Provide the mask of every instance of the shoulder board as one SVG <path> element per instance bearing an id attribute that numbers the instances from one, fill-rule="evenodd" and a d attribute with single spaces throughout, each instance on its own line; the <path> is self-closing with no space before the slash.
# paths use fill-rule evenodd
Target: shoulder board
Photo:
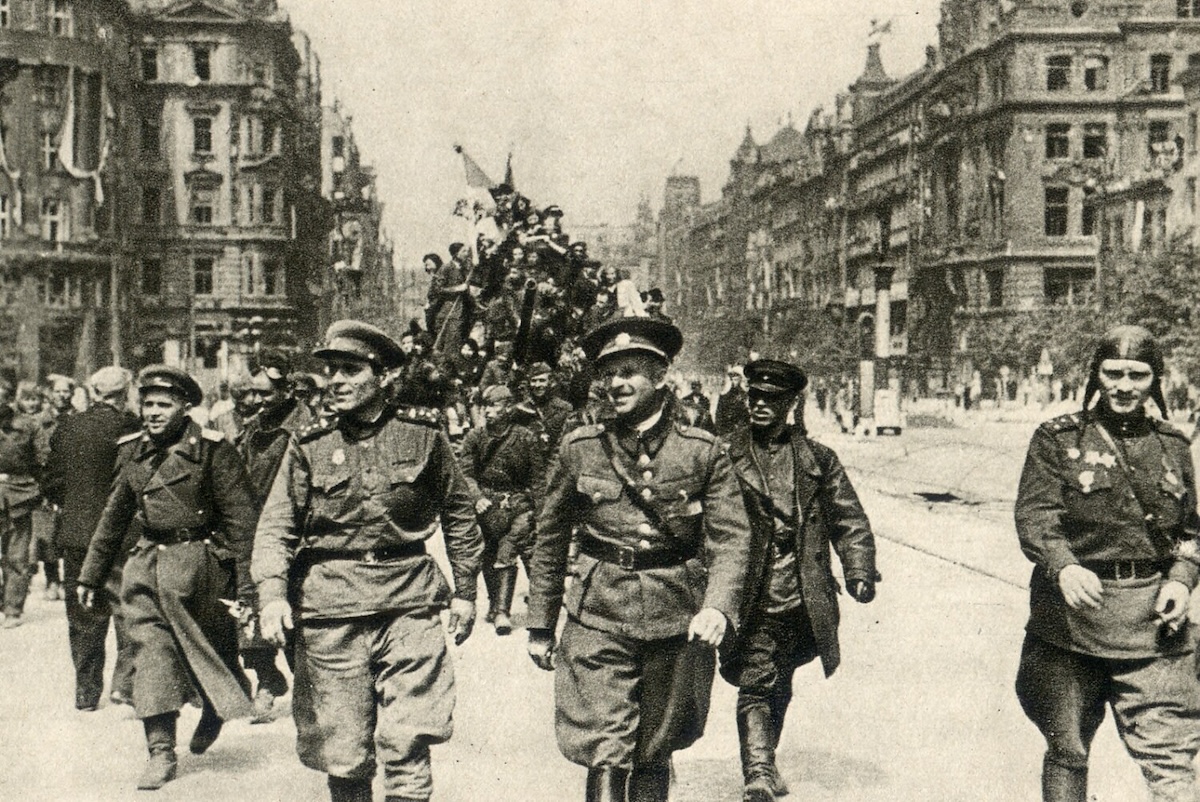
<path id="1" fill-rule="evenodd" d="M 1172 423 L 1151 417 L 1152 423 L 1159 433 L 1170 436 L 1176 437 L 1190 444 L 1191 440 L 1185 433 Z"/>
<path id="2" fill-rule="evenodd" d="M 402 421 L 430 426 L 441 429 L 443 423 L 442 414 L 439 410 L 430 407 L 401 405 L 395 410 L 395 418 Z"/>
<path id="3" fill-rule="evenodd" d="M 212 429 L 202 428 L 201 431 L 201 435 L 203 439 L 213 442 L 220 442 L 225 440 L 225 436 L 220 432 Z"/>
<path id="4" fill-rule="evenodd" d="M 562 442 L 565 446 L 566 443 L 587 439 L 594 439 L 599 437 L 605 432 L 605 426 L 601 423 L 595 424 L 586 424 L 578 427 L 572 430 L 562 437 Z"/>
<path id="5" fill-rule="evenodd" d="M 321 417 L 308 425 L 301 428 L 294 434 L 299 442 L 309 442 L 333 431 L 334 429 L 334 419 L 327 417 Z"/>
<path id="6" fill-rule="evenodd" d="M 677 422 L 675 426 L 677 432 L 686 437 L 701 440 L 707 442 L 717 442 L 718 438 L 716 436 L 700 427 L 684 423 Z"/>
<path id="7" fill-rule="evenodd" d="M 1080 413 L 1069 413 L 1057 417 L 1043 423 L 1041 427 L 1052 433 L 1057 433 L 1065 431 L 1079 430 L 1082 426 L 1082 419 Z"/>
<path id="8" fill-rule="evenodd" d="M 138 440 L 143 436 L 143 432 L 141 430 L 121 436 L 117 440 L 117 444 L 122 445 L 134 442 Z"/>

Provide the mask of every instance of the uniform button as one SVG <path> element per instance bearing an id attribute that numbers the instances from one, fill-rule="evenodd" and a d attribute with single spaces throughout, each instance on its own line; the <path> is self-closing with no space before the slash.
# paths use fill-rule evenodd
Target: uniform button
<path id="1" fill-rule="evenodd" d="M 642 490 L 641 493 L 642 498 L 648 501 L 652 499 L 654 496 L 652 489 L 647 487 Z"/>
<path id="2" fill-rule="evenodd" d="M 645 539 L 641 539 L 638 543 L 639 548 L 644 549 L 648 549 L 652 546 L 649 541 Z"/>
<path id="3" fill-rule="evenodd" d="M 164 550 L 166 549 L 166 545 L 162 544 L 158 544 L 157 546 L 158 550 Z"/>
<path id="4" fill-rule="evenodd" d="M 637 463 L 640 467 L 645 467 L 649 465 L 651 461 L 650 457 L 646 453 L 639 456 Z"/>
<path id="5" fill-rule="evenodd" d="M 642 523 L 637 526 L 637 531 L 639 535 L 648 535 L 652 532 L 652 528 L 649 523 Z"/>
<path id="6" fill-rule="evenodd" d="M 653 477 L 653 473 L 649 470 L 645 470 L 642 475 L 643 480 L 650 481 Z"/>
<path id="7" fill-rule="evenodd" d="M 603 497 L 602 493 L 598 492 L 594 492 L 592 496 L 592 502 L 599 502 Z"/>

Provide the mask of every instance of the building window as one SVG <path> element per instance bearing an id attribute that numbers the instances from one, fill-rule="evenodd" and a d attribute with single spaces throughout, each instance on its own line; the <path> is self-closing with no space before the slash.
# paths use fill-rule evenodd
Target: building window
<path id="1" fill-rule="evenodd" d="M 1148 131 L 1148 151 L 1151 156 L 1156 156 L 1162 153 L 1169 138 L 1169 121 L 1163 120 L 1153 120 L 1149 122 Z"/>
<path id="2" fill-rule="evenodd" d="M 63 84 L 59 68 L 51 66 L 37 68 L 35 80 L 36 100 L 43 105 L 57 106 L 61 105 Z"/>
<path id="3" fill-rule="evenodd" d="M 1083 205 L 1081 211 L 1081 234 L 1085 236 L 1092 236 L 1096 234 L 1097 209 L 1095 201 L 1096 200 L 1095 191 L 1085 187 L 1084 194 Z"/>
<path id="4" fill-rule="evenodd" d="M 211 80 L 211 48 L 207 45 L 192 45 L 192 53 L 193 69 L 196 79 L 202 82 L 207 82 Z"/>
<path id="5" fill-rule="evenodd" d="M 56 167 L 58 151 L 54 141 L 53 134 L 46 132 L 42 136 L 41 151 L 43 168 L 46 172 L 50 172 L 54 171 Z"/>
<path id="6" fill-rule="evenodd" d="M 1046 268 L 1044 272 L 1044 291 L 1046 304 L 1054 306 L 1082 306 L 1090 302 L 1096 273 L 1093 268 Z"/>
<path id="7" fill-rule="evenodd" d="M 1092 56 L 1085 59 L 1084 66 L 1084 86 L 1089 91 L 1105 91 L 1108 87 L 1109 61 L 1107 57 L 1099 56 Z"/>
<path id="8" fill-rule="evenodd" d="M 160 155 L 161 128 L 158 116 L 149 116 L 141 119 L 140 136 L 140 152 L 147 156 L 156 156 Z"/>
<path id="9" fill-rule="evenodd" d="M 1044 191 L 1044 232 L 1046 236 L 1053 236 L 1057 237 L 1066 236 L 1068 225 L 1068 206 L 1069 190 L 1065 187 L 1047 187 Z"/>
<path id="10" fill-rule="evenodd" d="M 343 136 L 333 136 L 331 141 L 332 155 L 333 158 L 343 158 L 345 149 L 345 140 Z"/>
<path id="11" fill-rule="evenodd" d="M 62 242 L 66 240 L 65 212 L 65 205 L 55 198 L 43 198 L 41 206 L 41 238 L 50 242 Z"/>
<path id="12" fill-rule="evenodd" d="M 10 26 L 11 22 L 11 13 L 10 0 L 0 0 L 0 28 L 6 28 Z"/>
<path id="13" fill-rule="evenodd" d="M 1177 0 L 1177 16 L 1180 18 L 1200 18 L 1200 0 Z"/>
<path id="14" fill-rule="evenodd" d="M 207 369 L 215 369 L 219 367 L 220 360 L 221 344 L 220 339 L 214 338 L 199 339 L 196 343 L 196 362 L 198 366 Z"/>
<path id="15" fill-rule="evenodd" d="M 193 261 L 193 290 L 195 295 L 212 295 L 214 291 L 215 258 L 211 257 L 195 257 Z"/>
<path id="16" fill-rule="evenodd" d="M 192 188 L 190 195 L 190 209 L 189 220 L 196 225 L 212 225 L 214 217 L 215 191 L 211 189 Z"/>
<path id="17" fill-rule="evenodd" d="M 50 33 L 55 36 L 66 37 L 73 37 L 73 17 L 72 0 L 51 0 Z"/>
<path id="18" fill-rule="evenodd" d="M 279 221 L 277 212 L 280 195 L 280 189 L 268 187 L 261 190 L 261 208 L 260 219 L 263 224 L 274 224 Z"/>
<path id="19" fill-rule="evenodd" d="M 162 260 L 155 258 L 146 258 L 141 260 L 140 269 L 140 290 L 142 294 L 150 296 L 159 296 L 162 291 Z"/>
<path id="20" fill-rule="evenodd" d="M 144 186 L 142 190 L 142 199 L 141 220 L 143 224 L 156 225 L 161 222 L 162 194 L 161 188 L 156 186 Z"/>
<path id="21" fill-rule="evenodd" d="M 1169 93 L 1171 73 L 1171 56 L 1167 54 L 1153 54 L 1150 58 L 1150 91 L 1154 93 Z"/>
<path id="22" fill-rule="evenodd" d="M 1046 63 L 1047 67 L 1046 88 L 1050 91 L 1063 91 L 1069 89 L 1072 57 L 1059 55 L 1047 58 Z"/>
<path id="23" fill-rule="evenodd" d="M 242 295 L 248 296 L 252 296 L 256 294 L 255 272 L 255 254 L 250 252 L 242 253 L 241 260 L 241 268 L 239 286 L 239 290 Z"/>
<path id="24" fill-rule="evenodd" d="M 278 296 L 284 294 L 284 276 L 280 260 L 273 258 L 264 259 L 262 265 L 263 294 L 269 296 Z"/>
<path id="25" fill-rule="evenodd" d="M 193 117 L 193 152 L 197 154 L 211 154 L 213 150 L 212 125 L 212 118 L 208 117 Z"/>
<path id="26" fill-rule="evenodd" d="M 1107 123 L 1089 123 L 1084 125 L 1083 142 L 1083 158 L 1088 159 L 1099 159 L 1106 157 L 1107 147 Z"/>
<path id="27" fill-rule="evenodd" d="M 1004 286 L 1004 274 L 1002 269 L 994 269 L 985 271 L 986 288 L 987 296 L 987 306 L 990 308 L 1003 308 L 1004 296 L 1003 290 Z"/>
<path id="28" fill-rule="evenodd" d="M 157 81 L 159 77 L 158 64 L 158 49 L 147 47 L 140 50 L 140 58 L 141 78 L 145 81 Z"/>
<path id="29" fill-rule="evenodd" d="M 9 199 L 8 195 L 0 194 L 0 239 L 6 239 L 8 235 L 9 209 Z"/>
<path id="30" fill-rule="evenodd" d="M 1046 125 L 1045 144 L 1045 158 L 1050 159 L 1065 159 L 1070 157 L 1069 135 L 1071 125 L 1064 123 L 1051 123 Z"/>

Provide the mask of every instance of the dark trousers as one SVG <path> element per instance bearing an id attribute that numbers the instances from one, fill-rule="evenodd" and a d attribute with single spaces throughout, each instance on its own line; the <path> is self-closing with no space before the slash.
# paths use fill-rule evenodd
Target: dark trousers
<path id="1" fill-rule="evenodd" d="M 76 591 L 79 574 L 87 552 L 72 550 L 63 550 L 64 585 L 69 644 L 76 677 L 76 707 L 96 706 L 103 692 L 107 634 L 110 618 L 115 629 L 118 649 L 112 680 L 112 690 L 123 695 L 128 699 L 132 699 L 133 647 L 126 633 L 119 601 L 121 573 L 119 567 L 113 570 L 106 584 L 97 591 L 95 602 L 91 610 L 84 609 L 78 602 Z"/>
<path id="2" fill-rule="evenodd" d="M 10 617 L 19 617 L 23 611 L 32 575 L 33 567 L 31 560 L 32 519 L 27 509 L 13 513 L 0 512 L 0 570 L 3 574 L 4 586 L 3 613 Z"/>
<path id="3" fill-rule="evenodd" d="M 797 668 L 810 662 L 819 655 L 808 616 L 803 605 L 780 613 L 759 613 L 748 622 L 738 670 L 727 678 L 739 687 L 737 710 L 740 716 L 753 709 L 766 710 L 774 727 L 773 738 L 777 743 L 792 696 L 792 677 Z"/>

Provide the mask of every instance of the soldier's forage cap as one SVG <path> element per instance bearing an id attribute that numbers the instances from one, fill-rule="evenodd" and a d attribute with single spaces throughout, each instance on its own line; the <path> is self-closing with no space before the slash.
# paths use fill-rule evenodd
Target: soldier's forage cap
<path id="1" fill-rule="evenodd" d="M 511 402 L 514 398 L 514 394 L 507 385 L 500 384 L 498 385 L 490 385 L 483 390 L 481 396 L 484 404 L 489 404 L 507 402 Z"/>
<path id="2" fill-rule="evenodd" d="M 615 319 L 596 328 L 583 338 L 581 345 L 589 359 L 596 362 L 618 354 L 633 352 L 648 353 L 670 363 L 682 348 L 682 334 L 676 326 L 664 320 L 645 317 L 628 317 Z"/>
<path id="3" fill-rule="evenodd" d="M 161 364 L 145 367 L 139 374 L 137 380 L 138 391 L 143 395 L 152 391 L 162 391 L 174 394 L 192 406 L 199 405 L 203 399 L 203 393 L 200 386 L 192 376 L 178 368 Z"/>
<path id="4" fill-rule="evenodd" d="M 795 365 L 777 360 L 759 359 L 746 365 L 744 369 L 749 389 L 765 394 L 774 395 L 796 394 L 807 386 L 808 380 L 804 371 Z"/>
<path id="5" fill-rule="evenodd" d="M 552 374 L 552 368 L 545 362 L 537 362 L 530 366 L 528 370 L 528 376 L 531 378 Z"/>
<path id="6" fill-rule="evenodd" d="M 367 362 L 377 368 L 389 369 L 401 366 L 405 360 L 405 356 L 398 343 L 380 329 L 367 323 L 355 320 L 339 320 L 330 325 L 325 336 L 325 344 L 313 351 L 313 355 L 321 359 L 351 358 Z"/>
<path id="7" fill-rule="evenodd" d="M 127 369 L 116 366 L 106 366 L 98 370 L 89 377 L 88 385 L 97 396 L 108 396 L 127 391 L 131 381 L 131 374 Z"/>
<path id="8" fill-rule="evenodd" d="M 564 214 L 561 208 L 557 205 L 549 205 L 542 212 L 543 218 L 556 217 L 563 217 Z"/>

